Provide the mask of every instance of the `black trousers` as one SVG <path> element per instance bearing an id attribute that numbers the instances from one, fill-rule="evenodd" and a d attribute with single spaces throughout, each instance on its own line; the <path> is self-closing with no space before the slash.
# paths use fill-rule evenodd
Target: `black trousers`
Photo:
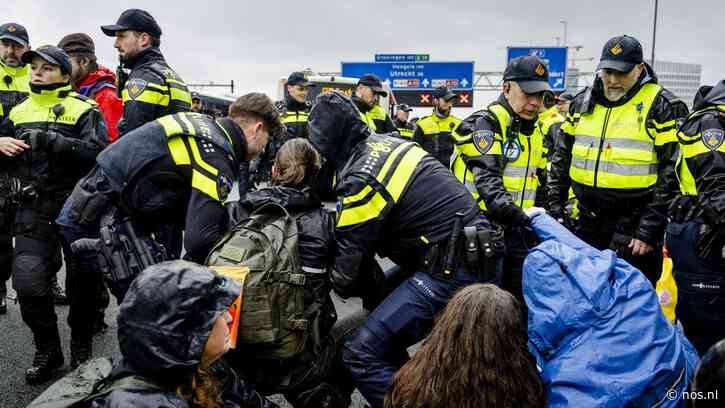
<path id="1" fill-rule="evenodd" d="M 686 335 L 693 344 L 701 356 L 714 344 L 725 337 L 725 276 L 723 272 L 725 268 L 725 261 L 721 257 L 720 250 L 709 259 L 702 258 L 698 255 L 697 243 L 701 221 L 694 221 L 682 224 L 672 222 L 667 228 L 666 246 L 674 264 L 673 274 L 677 284 L 678 298 L 676 309 L 676 317 L 682 323 Z"/>
<path id="2" fill-rule="evenodd" d="M 83 276 L 78 262 L 70 257 L 69 243 L 63 242 L 59 228 L 54 221 L 63 203 L 63 197 L 41 195 L 35 199 L 22 202 L 19 206 L 15 219 L 16 242 L 13 263 L 13 286 L 17 292 L 23 320 L 32 332 L 38 349 L 43 350 L 50 347 L 59 347 L 60 343 L 51 289 L 51 281 L 62 265 L 62 253 L 66 254 L 66 290 L 70 305 L 68 319 L 73 338 L 88 341 L 92 336 L 92 317 L 95 311 L 96 295 L 98 284 L 91 276 Z"/>
<path id="3" fill-rule="evenodd" d="M 600 250 L 610 249 L 616 252 L 618 256 L 631 264 L 642 272 L 654 286 L 661 275 L 662 265 L 662 247 L 658 244 L 650 253 L 640 256 L 633 255 L 631 248 L 627 247 L 639 223 L 639 212 L 635 209 L 626 212 L 594 210 L 586 208 L 579 203 L 580 212 L 577 226 L 575 230 L 576 235 L 590 245 Z"/>
<path id="4" fill-rule="evenodd" d="M 15 215 L 15 206 L 11 203 L 9 197 L 0 197 L 0 290 L 7 280 L 11 277 L 13 253 L 13 227 Z"/>

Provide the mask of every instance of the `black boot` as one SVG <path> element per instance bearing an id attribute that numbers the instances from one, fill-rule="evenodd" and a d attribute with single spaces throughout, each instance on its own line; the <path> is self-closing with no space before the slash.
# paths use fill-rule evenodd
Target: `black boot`
<path id="1" fill-rule="evenodd" d="M 71 340 L 71 357 L 70 364 L 71 368 L 75 368 L 87 361 L 92 357 L 92 341 L 87 341 Z"/>
<path id="2" fill-rule="evenodd" d="M 6 314 L 7 312 L 7 305 L 6 301 L 7 293 L 6 284 L 7 283 L 3 282 L 0 285 L 0 314 Z"/>
<path id="3" fill-rule="evenodd" d="M 68 305 L 69 303 L 66 295 L 64 291 L 60 286 L 57 279 L 57 276 L 53 276 L 51 283 L 51 290 L 53 298 L 54 304 L 59 305 Z"/>
<path id="4" fill-rule="evenodd" d="M 64 358 L 59 345 L 55 345 L 48 348 L 37 350 L 31 367 L 26 370 L 25 379 L 28 384 L 41 384 L 51 379 L 55 376 L 57 370 L 64 365 Z"/>

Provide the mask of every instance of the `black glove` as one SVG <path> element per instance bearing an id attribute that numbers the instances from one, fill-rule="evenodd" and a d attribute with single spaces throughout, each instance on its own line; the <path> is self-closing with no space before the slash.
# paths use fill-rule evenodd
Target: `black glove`
<path id="1" fill-rule="evenodd" d="M 699 199 L 695 196 L 687 195 L 678 195 L 671 203 L 668 210 L 670 221 L 674 223 L 684 223 L 692 220 L 698 208 Z"/>
<path id="2" fill-rule="evenodd" d="M 246 218 L 248 214 L 239 201 L 229 201 L 224 204 L 229 218 L 229 225 L 234 226 Z"/>
<path id="3" fill-rule="evenodd" d="M 531 221 L 524 211 L 519 207 L 513 204 L 510 204 L 505 207 L 502 212 L 503 219 L 510 225 L 516 227 L 524 227 L 529 225 Z"/>
<path id="4" fill-rule="evenodd" d="M 34 129 L 25 131 L 21 134 L 20 138 L 31 146 L 32 151 L 44 151 L 46 150 L 55 143 L 56 133 Z"/>
<path id="5" fill-rule="evenodd" d="M 558 203 L 556 204 L 550 204 L 548 210 L 547 208 L 547 213 L 553 218 L 569 229 L 572 229 L 573 225 L 572 226 L 572 221 L 565 207 Z"/>

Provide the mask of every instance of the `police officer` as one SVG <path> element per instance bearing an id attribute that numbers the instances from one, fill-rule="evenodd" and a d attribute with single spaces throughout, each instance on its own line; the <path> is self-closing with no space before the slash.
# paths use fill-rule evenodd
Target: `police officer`
<path id="1" fill-rule="evenodd" d="M 283 129 L 278 114 L 271 100 L 265 94 L 251 93 L 238 98 L 230 107 L 228 118 L 215 119 L 211 116 L 193 113 L 183 113 L 165 116 L 131 132 L 102 152 L 96 160 L 97 167 L 80 181 L 70 198 L 66 202 L 57 221 L 67 241 L 72 243 L 82 238 L 98 238 L 102 217 L 115 209 L 118 213 L 112 218 L 119 223 L 128 217 L 139 232 L 149 235 L 168 225 L 185 229 L 184 242 L 187 260 L 203 263 L 210 249 L 228 229 L 228 218 L 224 203 L 239 175 L 240 164 L 256 157 L 264 148 L 270 133 L 275 134 Z M 130 282 L 108 282 L 112 293 L 121 301 Z M 94 270 L 94 254 L 78 251 L 78 261 L 83 263 L 86 270 Z M 157 237 L 165 245 L 164 237 Z M 242 197 L 247 191 L 239 191 Z"/>
<path id="2" fill-rule="evenodd" d="M 696 95 L 693 112 L 682 125 L 678 134 L 681 157 L 678 167 L 681 196 L 674 200 L 670 208 L 671 223 L 667 227 L 666 246 L 674 264 L 674 276 L 677 283 L 678 293 L 676 316 L 683 326 L 685 333 L 701 355 L 720 339 L 725 338 L 725 284 L 723 281 L 725 233 L 725 182 L 720 175 L 725 167 L 725 149 L 722 144 L 725 139 L 725 81 L 720 81 L 714 86 L 703 86 Z"/>
<path id="3" fill-rule="evenodd" d="M 413 141 L 419 144 L 428 152 L 439 160 L 444 166 L 449 167 L 452 153 L 453 153 L 453 144 L 451 135 L 455 130 L 462 120 L 450 114 L 457 95 L 445 86 L 440 86 L 432 92 L 434 109 L 432 114 L 424 117 L 417 121 L 415 130 L 413 136 Z"/>
<path id="4" fill-rule="evenodd" d="M 385 112 L 379 104 L 379 97 L 387 97 L 388 95 L 378 77 L 372 74 L 366 74 L 361 77 L 358 82 L 352 99 L 360 112 L 363 120 L 371 130 L 379 134 L 394 132 L 396 128 L 387 112 Z"/>
<path id="5" fill-rule="evenodd" d="M 118 127 L 121 136 L 148 122 L 169 114 L 191 110 L 191 96 L 184 82 L 168 65 L 159 49 L 162 30 L 153 17 L 146 10 L 130 9 L 122 13 L 116 24 L 100 27 L 107 36 L 116 37 L 115 47 L 118 51 L 121 64 L 118 71 L 119 86 L 124 104 L 124 115 Z M 124 68 L 130 69 L 130 73 L 125 74 Z"/>
<path id="6" fill-rule="evenodd" d="M 480 231 L 486 246 L 500 248 L 503 244 L 494 237 L 496 231 L 479 212 L 475 202 L 462 184 L 455 179 L 449 170 L 415 144 L 385 135 L 374 134 L 358 117 L 358 113 L 350 99 L 339 93 L 330 93 L 319 96 L 310 116 L 310 141 L 338 171 L 338 208 L 336 228 L 336 257 L 331 277 L 334 290 L 344 298 L 367 295 L 366 288 L 382 285 L 381 279 L 372 277 L 370 268 L 376 255 L 388 257 L 405 271 L 407 279 L 375 308 L 353 339 L 346 343 L 343 358 L 358 389 L 373 407 L 382 407 L 384 398 L 394 375 L 407 358 L 406 348 L 425 337 L 437 312 L 443 308 L 454 291 L 464 285 L 484 280 L 488 274 L 496 274 L 498 265 L 493 251 L 489 251 L 490 257 L 467 258 L 461 249 L 469 242 L 473 244 L 470 256 L 479 257 L 476 237 Z"/>
<path id="7" fill-rule="evenodd" d="M 279 101 L 275 104 L 285 128 L 285 132 L 270 140 L 263 153 L 257 158 L 252 166 L 254 170 L 252 176 L 254 184 L 271 181 L 271 171 L 273 162 L 280 147 L 287 141 L 293 138 L 307 138 L 308 133 L 307 126 L 308 114 L 312 104 L 306 100 L 310 88 L 316 85 L 307 80 L 303 72 L 294 72 L 289 75 L 285 87 L 285 96 L 283 101 Z"/>
<path id="8" fill-rule="evenodd" d="M 191 101 L 192 99 L 191 107 L 191 111 L 197 113 L 203 113 L 203 104 L 200 96 L 199 93 L 195 92 L 191 92 Z"/>
<path id="9" fill-rule="evenodd" d="M 13 285 L 18 294 L 22 318 L 32 331 L 36 348 L 36 352 L 32 365 L 26 372 L 26 382 L 39 383 L 49 380 L 55 370 L 64 364 L 50 284 L 50 280 L 61 266 L 61 247 L 67 257 L 70 249 L 60 238 L 59 231 L 54 221 L 76 182 L 92 167 L 96 156 L 108 143 L 105 125 L 94 101 L 73 92 L 70 82 L 72 67 L 69 56 L 58 47 L 44 46 L 23 54 L 22 61 L 31 65 L 30 97 L 12 109 L 0 132 L 12 135 L 17 141 L 14 150 L 4 153 L 11 162 L 12 173 L 19 181 L 19 205 L 15 219 L 15 247 L 13 263 Z M 84 276 L 80 276 L 75 264 L 69 260 L 67 264 L 67 286 L 70 303 L 68 322 L 71 328 L 71 361 L 77 356 L 77 344 L 91 332 L 91 322 L 87 319 L 80 299 L 97 288 Z"/>
<path id="10" fill-rule="evenodd" d="M 532 240 L 524 230 L 530 220 L 523 210 L 535 206 L 540 181 L 545 181 L 546 157 L 543 136 L 537 123 L 545 94 L 551 92 L 545 63 L 536 56 L 525 56 L 513 59 L 507 67 L 503 76 L 503 91 L 495 103 L 465 119 L 454 134 L 455 149 L 451 167 L 456 177 L 467 186 L 483 211 L 492 219 L 505 226 L 505 233 L 507 254 L 504 264 L 503 287 L 523 302 L 521 281 L 523 262 Z"/>
<path id="11" fill-rule="evenodd" d="M 21 61 L 22 55 L 30 49 L 28 33 L 24 27 L 16 23 L 7 23 L 0 26 L 0 124 L 13 107 L 26 98 L 29 91 L 29 73 L 28 66 Z M 12 227 L 14 216 L 14 206 L 11 188 L 11 181 L 7 172 L 9 170 L 4 163 L 0 168 L 0 315 L 7 312 L 6 298 L 7 294 L 6 282 L 10 277 L 12 266 L 12 254 L 13 250 L 12 233 Z M 0 146 L 3 154 L 9 152 L 8 148 L 13 148 L 17 146 Z M 14 145 L 20 143 L 11 138 L 6 142 Z"/>
<path id="12" fill-rule="evenodd" d="M 553 150 L 554 145 L 558 139 L 559 130 L 565 119 L 565 117 L 560 114 L 559 110 L 560 108 L 552 94 L 554 93 L 547 93 L 547 95 L 552 95 L 552 102 L 550 106 L 545 106 L 545 110 L 539 114 L 536 124 L 539 132 L 543 137 L 547 160 L 553 154 Z"/>
<path id="13" fill-rule="evenodd" d="M 401 104 L 397 106 L 396 117 L 395 115 L 394 124 L 401 138 L 408 140 L 412 140 L 414 130 L 415 126 L 409 123 L 408 121 L 410 113 L 413 109 L 409 105 L 405 104 Z"/>
<path id="14" fill-rule="evenodd" d="M 671 93 L 659 85 L 651 67 L 643 61 L 642 47 L 635 38 L 625 35 L 612 38 L 604 46 L 598 68 L 599 72 L 593 86 L 579 93 L 572 103 L 570 112 L 561 128 L 562 138 L 553 155 L 548 183 L 548 199 L 550 213 L 561 221 L 567 220 L 564 205 L 571 185 L 579 204 L 579 218 L 576 232 L 579 237 L 598 249 L 610 248 L 639 269 L 654 283 L 661 273 L 661 246 L 665 228 L 667 207 L 674 194 L 677 143 L 675 125 L 687 112 L 686 106 Z"/>
<path id="15" fill-rule="evenodd" d="M 568 92 L 564 92 L 556 97 L 556 106 L 559 113 L 562 117 L 562 122 L 568 113 L 572 102 L 574 98 L 573 94 Z"/>

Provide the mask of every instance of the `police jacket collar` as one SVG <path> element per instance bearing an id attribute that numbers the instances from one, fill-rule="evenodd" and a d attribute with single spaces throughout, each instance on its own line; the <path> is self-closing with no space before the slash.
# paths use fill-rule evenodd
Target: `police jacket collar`
<path id="1" fill-rule="evenodd" d="M 409 126 L 407 122 L 403 122 L 396 118 L 394 120 L 394 124 L 396 128 L 408 128 L 408 126 Z"/>
<path id="2" fill-rule="evenodd" d="M 360 98 L 354 95 L 351 98 L 353 102 L 354 102 L 356 106 L 363 114 L 366 113 L 372 109 L 373 108 L 366 103 Z"/>
<path id="3" fill-rule="evenodd" d="M 307 103 L 306 102 L 302 102 L 302 103 L 295 100 L 294 98 L 290 97 L 286 97 L 285 106 L 288 112 L 289 111 L 306 111 L 308 107 Z"/>
<path id="4" fill-rule="evenodd" d="M 152 47 L 142 51 L 136 56 L 126 61 L 125 62 L 124 66 L 130 69 L 134 69 L 142 65 L 156 61 L 160 61 L 165 62 L 163 55 L 158 48 Z"/>
<path id="5" fill-rule="evenodd" d="M 8 65 L 0 58 L 0 71 L 7 75 L 16 76 L 23 75 L 27 74 L 29 65 L 25 65 L 18 67 L 12 67 Z"/>
<path id="6" fill-rule="evenodd" d="M 63 84 L 39 85 L 30 84 L 30 92 L 29 97 L 34 102 L 41 105 L 50 105 L 59 103 L 73 92 L 71 85 L 67 83 Z"/>
<path id="7" fill-rule="evenodd" d="M 646 63 L 644 63 L 645 68 L 634 86 L 630 89 L 626 95 L 617 101 L 613 102 L 608 100 L 604 95 L 603 84 L 601 78 L 597 77 L 594 83 L 592 91 L 592 101 L 606 107 L 616 107 L 624 105 L 632 99 L 646 83 L 652 83 L 657 84 L 658 82 L 656 75 L 651 67 Z M 585 111 L 591 112 L 593 105 Z"/>
<path id="8" fill-rule="evenodd" d="M 451 111 L 449 109 L 449 113 L 447 115 L 443 115 L 438 109 L 439 108 L 435 107 L 433 109 L 433 117 L 437 118 L 442 120 L 448 118 L 450 115 Z"/>
<path id="9" fill-rule="evenodd" d="M 221 118 L 216 121 L 217 124 L 225 130 L 227 134 L 231 137 L 233 146 L 232 145 L 234 155 L 238 164 L 246 161 L 247 149 L 246 139 L 243 131 L 234 121 L 229 118 Z"/>
<path id="10" fill-rule="evenodd" d="M 533 133 L 538 117 L 531 120 L 524 119 L 514 112 L 503 93 L 501 93 L 496 101 L 491 104 L 490 106 L 495 104 L 504 107 L 512 119 L 513 120 L 519 121 L 520 125 L 519 131 L 525 135 L 530 135 Z"/>

